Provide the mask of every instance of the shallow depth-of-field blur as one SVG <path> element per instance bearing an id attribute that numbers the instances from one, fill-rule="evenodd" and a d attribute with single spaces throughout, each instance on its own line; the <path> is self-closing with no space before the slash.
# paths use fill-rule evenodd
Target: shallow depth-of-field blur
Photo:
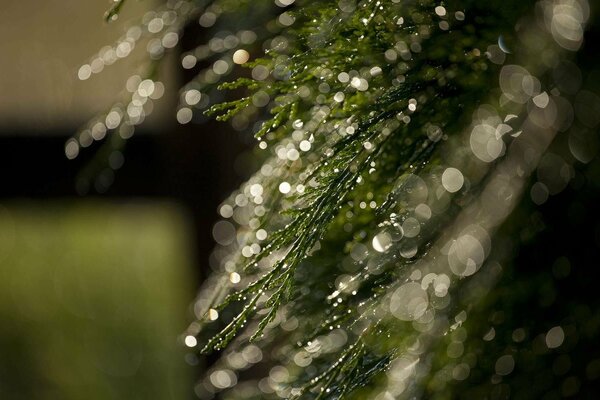
<path id="1" fill-rule="evenodd" d="M 186 220 L 180 209 L 166 203 L 125 202 L 21 201 L 0 204 L 0 398 L 5 399 L 183 399 L 191 384 L 189 368 L 185 368 L 184 358 L 178 336 L 186 321 L 185 313 L 192 286 L 188 280 L 190 251 L 186 234 Z"/>

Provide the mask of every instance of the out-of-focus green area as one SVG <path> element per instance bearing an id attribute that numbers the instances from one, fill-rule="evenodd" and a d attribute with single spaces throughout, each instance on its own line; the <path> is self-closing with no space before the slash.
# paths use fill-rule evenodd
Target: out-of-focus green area
<path id="1" fill-rule="evenodd" d="M 187 303 L 191 297 L 189 234 L 183 213 L 175 206 L 153 203 L 58 203 L 22 202 L 0 205 L 0 399 L 187 399 L 192 385 L 190 368 L 184 363 L 184 351 L 178 337 L 186 324 Z"/>

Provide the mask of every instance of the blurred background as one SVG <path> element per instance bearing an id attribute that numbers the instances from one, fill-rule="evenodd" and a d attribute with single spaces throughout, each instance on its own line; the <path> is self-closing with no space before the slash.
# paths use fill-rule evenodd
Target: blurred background
<path id="1" fill-rule="evenodd" d="M 178 125 L 174 112 L 180 84 L 192 77 L 178 66 L 181 52 L 186 48 L 185 39 L 162 64 L 160 80 L 165 84 L 166 92 L 123 151 L 123 166 L 108 180 L 93 180 L 85 195 L 77 184 L 98 149 L 93 146 L 75 160 L 68 160 L 64 150 L 65 142 L 92 117 L 110 108 L 144 54 L 143 49 L 84 81 L 78 80 L 78 70 L 91 56 L 123 35 L 127 26 L 155 4 L 152 0 L 129 2 L 118 20 L 107 25 L 102 17 L 109 5 L 108 1 L 47 0 L 3 0 L 0 15 L 0 170 L 0 341 L 0 399 L 192 399 L 198 361 L 184 350 L 181 334 L 194 316 L 189 307 L 207 266 L 213 242 L 211 231 L 219 202 L 242 181 L 248 169 L 241 154 L 251 140 L 227 129 L 224 124 Z"/>

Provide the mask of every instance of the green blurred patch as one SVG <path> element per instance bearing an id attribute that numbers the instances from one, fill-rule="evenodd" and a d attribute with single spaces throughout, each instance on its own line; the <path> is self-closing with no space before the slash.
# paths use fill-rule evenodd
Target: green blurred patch
<path id="1" fill-rule="evenodd" d="M 184 350 L 178 337 L 186 325 L 187 302 L 192 298 L 190 235 L 182 209 L 166 203 L 46 202 L 0 204 L 0 399 L 188 399 L 192 384 L 191 369 L 184 363 Z"/>

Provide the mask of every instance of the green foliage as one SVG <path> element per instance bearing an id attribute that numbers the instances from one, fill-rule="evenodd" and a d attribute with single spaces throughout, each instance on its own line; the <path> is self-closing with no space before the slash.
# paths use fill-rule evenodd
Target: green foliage
<path id="1" fill-rule="evenodd" d="M 252 338 L 258 338 L 289 295 L 296 269 L 331 226 L 331 222 L 348 202 L 359 202 L 366 192 L 356 188 L 358 182 L 392 185 L 407 172 L 416 173 L 431 163 L 437 141 L 430 140 L 423 132 L 429 124 L 436 124 L 449 136 L 461 131 L 462 125 L 448 117 L 474 108 L 487 94 L 485 71 L 475 75 L 476 79 L 466 79 L 475 70 L 484 70 L 488 65 L 482 57 L 470 53 L 476 45 L 472 40 L 464 40 L 461 30 L 446 31 L 435 26 L 431 16 L 432 2 L 390 5 L 384 12 L 378 2 L 365 2 L 356 12 L 340 13 L 336 5 L 325 7 L 323 3 L 308 4 L 300 8 L 301 12 L 294 15 L 301 29 L 289 31 L 286 51 L 270 50 L 268 58 L 252 63 L 250 67 L 263 66 L 277 73 L 276 77 L 262 81 L 240 80 L 228 86 L 234 88 L 247 85 L 256 94 L 264 94 L 274 99 L 270 112 L 275 116 L 263 122 L 257 138 L 267 135 L 269 143 L 275 138 L 285 141 L 295 131 L 295 121 L 309 121 L 318 115 L 321 119 L 311 131 L 307 129 L 305 135 L 314 137 L 314 154 L 326 153 L 301 168 L 305 175 L 295 183 L 307 188 L 290 203 L 281 203 L 291 217 L 290 222 L 274 232 L 256 257 L 247 263 L 252 266 L 279 249 L 285 252 L 266 273 L 242 290 L 227 297 L 219 309 L 236 300 L 249 299 L 243 309 L 221 333 L 207 343 L 205 350 L 223 347 L 257 310 L 256 303 L 265 292 L 270 296 L 263 306 L 267 311 Z M 385 50 L 392 49 L 399 42 L 417 44 L 420 50 L 401 63 L 391 63 L 384 58 Z M 250 104 L 250 97 L 213 106 L 209 113 L 222 113 L 217 118 L 225 121 Z M 355 76 L 356 86 L 365 85 L 369 88 L 355 88 L 337 77 L 345 71 L 361 71 L 369 76 L 369 80 Z M 314 93 L 325 92 L 317 96 L 317 107 L 312 96 L 304 98 L 298 94 L 298 88 Z M 369 177 L 368 170 L 376 162 L 382 164 L 376 178 Z M 342 132 L 335 132 L 336 126 L 349 126 L 352 133 Z M 454 44 L 450 54 L 439 52 L 450 43 Z M 414 113 L 409 104 L 418 104 L 424 110 Z M 380 213 L 391 207 L 384 201 Z M 386 195 L 379 188 L 372 192 Z M 482 37 L 491 35 L 482 29 Z M 398 23 L 399 18 L 404 18 L 401 28 Z M 270 225 L 272 221 L 266 220 L 262 224 Z M 282 166 L 285 170 L 295 165 Z"/>
<path id="2" fill-rule="evenodd" d="M 184 56 L 206 64 L 195 79 L 183 87 L 180 111 L 201 111 L 244 131 L 253 126 L 265 164 L 221 206 L 223 236 L 213 258 L 214 275 L 205 282 L 194 308 L 197 319 L 186 333 L 199 336 L 203 352 L 221 352 L 197 388 L 199 397 L 248 398 L 380 399 L 422 396 L 443 398 L 447 382 L 465 380 L 475 365 L 470 354 L 457 351 L 466 343 L 464 324 L 477 333 L 486 309 L 474 307 L 497 282 L 498 263 L 508 259 L 492 252 L 491 239 L 518 202 L 530 175 L 558 131 L 571 129 L 558 123 L 568 118 L 571 91 L 561 91 L 560 64 L 582 45 L 588 2 L 575 0 L 567 8 L 547 1 L 415 1 L 373 0 L 238 2 L 216 0 L 212 2 L 168 2 L 173 10 L 189 7 L 180 20 L 198 20 L 207 27 L 220 18 L 221 27 L 237 32 L 217 31 L 218 45 L 200 46 Z M 216 88 L 235 91 L 236 99 L 213 104 L 197 100 L 224 97 Z M 510 373 L 510 357 L 496 365 L 497 374 Z M 577 24 L 562 26 L 562 14 L 572 12 Z M 248 63 L 243 55 L 261 55 Z M 256 363 L 255 374 L 244 372 Z M 254 381 L 268 369 L 270 376 Z"/>

